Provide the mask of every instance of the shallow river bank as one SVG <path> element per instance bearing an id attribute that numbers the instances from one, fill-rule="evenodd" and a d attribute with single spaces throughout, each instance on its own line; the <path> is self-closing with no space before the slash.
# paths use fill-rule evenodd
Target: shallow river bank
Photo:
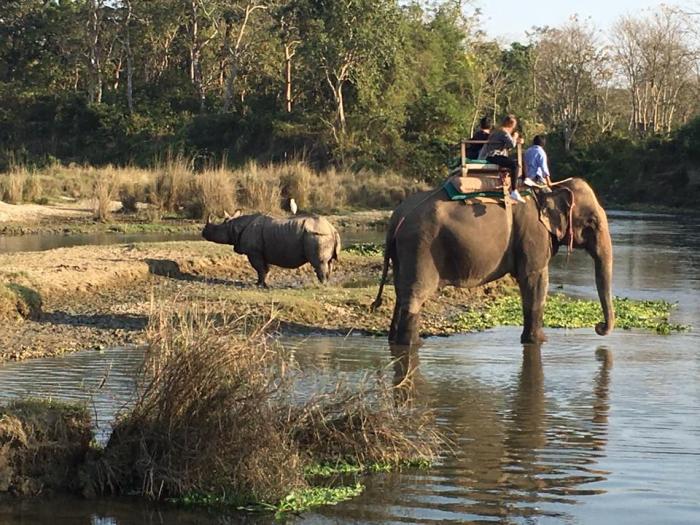
<path id="1" fill-rule="evenodd" d="M 428 338 L 413 361 L 419 367 L 414 394 L 437 409 L 438 424 L 456 443 L 431 470 L 372 476 L 365 480 L 366 493 L 351 501 L 305 514 L 298 520 L 307 523 L 432 523 L 436 521 L 534 523 L 696 523 L 700 518 L 700 490 L 696 474 L 700 468 L 700 373 L 700 335 L 693 331 L 661 336 L 647 331 L 618 331 L 602 339 L 589 330 L 547 329 L 550 341 L 540 349 L 518 345 L 519 328 L 505 327 L 447 338 Z M 615 250 L 615 294 L 640 299 L 666 299 L 679 303 L 672 321 L 700 326 L 700 223 L 687 220 L 680 224 L 667 217 L 648 219 L 622 215 L 611 220 Z M 5 364 L 0 367 L 0 382 L 7 397 L 34 392 L 73 399 L 86 398 L 110 369 L 105 385 L 94 395 L 101 432 L 106 430 L 112 413 L 129 400 L 131 371 L 139 362 L 136 352 L 111 351 L 76 353 L 66 357 Z M 44 523 L 47 515 L 59 516 L 69 523 L 221 523 L 225 514 L 145 506 L 129 502 L 80 502 L 61 498 L 35 505 L 6 502 L 0 506 L 0 517 L 10 522 Z M 372 370 L 391 368 L 391 358 L 383 338 L 316 336 L 283 338 L 303 368 L 314 371 L 320 379 L 346 377 L 350 382 Z M 552 262 L 552 289 L 576 296 L 595 297 L 590 258 L 578 252 L 568 260 L 561 254 Z M 245 268 L 231 270 L 228 251 L 220 275 L 216 256 L 201 262 L 175 245 L 158 247 L 162 257 L 175 257 L 188 274 L 204 273 L 227 282 L 252 279 Z M 202 282 L 146 275 L 146 279 L 167 279 L 174 286 L 161 289 L 190 298 L 188 287 Z M 356 266 L 376 270 L 378 259 L 354 257 Z M 230 521 L 269 522 L 269 518 L 232 515 Z M 291 275 L 276 274 L 277 284 L 292 286 Z M 304 282 L 316 293 L 310 273 L 303 273 Z M 242 286 L 230 293 L 263 293 Z M 299 300 L 293 287 L 282 293 Z M 358 289 L 338 286 L 338 292 Z M 144 307 L 150 304 L 146 293 Z"/>

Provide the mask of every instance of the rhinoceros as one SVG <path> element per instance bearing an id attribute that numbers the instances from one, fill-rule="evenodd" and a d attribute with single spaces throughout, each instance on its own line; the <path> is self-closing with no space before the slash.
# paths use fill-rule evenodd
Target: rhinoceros
<path id="1" fill-rule="evenodd" d="M 214 225 L 209 218 L 201 233 L 205 239 L 216 243 L 232 245 L 235 252 L 246 256 L 258 275 L 257 286 L 267 287 L 266 280 L 270 265 L 286 268 L 297 268 L 308 262 L 312 265 L 320 282 L 325 283 L 331 275 L 333 265 L 338 259 L 341 248 L 340 235 L 326 218 L 311 215 L 295 217 L 287 219 L 278 219 L 259 213 L 244 216 L 237 212 L 232 216 L 227 216 L 223 223 Z"/>

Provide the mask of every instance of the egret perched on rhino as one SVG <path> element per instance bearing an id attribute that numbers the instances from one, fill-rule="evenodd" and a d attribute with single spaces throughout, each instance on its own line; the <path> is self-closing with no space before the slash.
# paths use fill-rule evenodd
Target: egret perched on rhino
<path id="1" fill-rule="evenodd" d="M 594 328 L 599 335 L 606 335 L 613 329 L 615 320 L 611 290 L 613 261 L 611 239 L 606 214 L 591 188 L 584 180 L 575 178 L 554 185 L 548 194 L 536 189 L 524 204 L 482 203 L 465 204 L 451 200 L 444 191 L 422 192 L 409 197 L 394 212 L 390 220 L 386 241 L 383 275 L 373 308 L 381 306 L 381 297 L 390 261 L 393 267 L 396 302 L 389 333 L 389 341 L 402 345 L 415 344 L 419 337 L 419 317 L 423 305 L 439 288 L 449 285 L 465 288 L 476 287 L 510 274 L 518 281 L 523 306 L 523 331 L 521 337 L 523 343 L 541 342 L 546 339 L 543 332 L 543 311 L 548 289 L 548 263 L 562 244 L 586 250 L 594 260 L 596 286 L 605 319 Z"/>
<path id="2" fill-rule="evenodd" d="M 337 261 L 341 249 L 340 236 L 334 227 L 325 218 L 316 216 L 301 216 L 288 219 L 278 219 L 262 214 L 241 215 L 239 210 L 232 217 L 227 214 L 223 224 L 213 224 L 210 217 L 201 234 L 205 239 L 216 243 L 232 245 L 235 252 L 246 256 L 258 275 L 257 286 L 267 287 L 266 280 L 270 265 L 286 268 L 297 268 L 309 262 L 313 268 L 320 282 L 325 283 L 331 275 L 334 262 Z"/>

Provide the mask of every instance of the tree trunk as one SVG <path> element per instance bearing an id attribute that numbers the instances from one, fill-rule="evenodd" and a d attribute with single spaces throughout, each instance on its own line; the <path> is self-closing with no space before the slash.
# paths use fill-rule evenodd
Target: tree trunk
<path id="1" fill-rule="evenodd" d="M 246 7 L 244 17 L 241 24 L 236 41 L 232 49 L 229 45 L 229 52 L 231 55 L 231 68 L 226 80 L 226 87 L 224 97 L 223 111 L 228 112 L 231 107 L 233 99 L 235 81 L 239 72 L 242 43 L 251 14 L 258 9 L 268 9 L 264 4 L 257 4 L 251 0 Z"/>
<path id="2" fill-rule="evenodd" d="M 132 16 L 132 5 L 131 0 L 126 1 L 127 10 L 126 25 L 125 44 L 127 56 L 127 88 L 126 93 L 128 110 L 131 115 L 134 111 L 133 100 L 133 51 L 131 47 L 130 30 L 130 24 Z"/>
<path id="3" fill-rule="evenodd" d="M 194 85 L 196 81 L 196 73 L 198 66 L 199 59 L 198 40 L 198 25 L 197 4 L 196 0 L 192 0 L 190 4 L 191 23 L 190 40 L 190 47 L 189 51 L 190 57 L 189 72 L 189 76 L 192 83 Z"/>
<path id="4" fill-rule="evenodd" d="M 230 111 L 233 99 L 235 81 L 238 75 L 239 66 L 238 63 L 238 54 L 234 53 L 231 60 L 231 65 L 229 73 L 226 78 L 226 87 L 224 97 L 223 113 L 225 113 Z"/>
<path id="5" fill-rule="evenodd" d="M 285 51 L 285 91 L 286 109 L 287 113 L 291 113 L 293 101 L 292 92 L 292 59 L 295 55 L 294 48 L 294 43 L 288 43 L 284 45 Z"/>
<path id="6" fill-rule="evenodd" d="M 90 76 L 88 89 L 90 102 L 101 104 L 103 85 L 103 79 L 100 46 L 100 5 L 99 0 L 91 0 L 89 6 L 88 32 L 89 44 L 89 64 Z"/>
<path id="7" fill-rule="evenodd" d="M 340 81 L 337 86 L 337 99 L 338 115 L 338 119 L 340 126 L 341 133 L 344 135 L 346 131 L 346 120 L 345 115 L 343 93 L 343 89 L 344 81 Z"/>

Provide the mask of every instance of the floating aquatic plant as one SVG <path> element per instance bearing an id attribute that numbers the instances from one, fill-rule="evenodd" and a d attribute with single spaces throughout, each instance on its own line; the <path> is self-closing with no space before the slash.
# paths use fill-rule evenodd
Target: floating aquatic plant
<path id="1" fill-rule="evenodd" d="M 614 301 L 616 316 L 616 328 L 629 329 L 635 328 L 651 330 L 661 334 L 669 334 L 673 332 L 688 330 L 689 326 L 670 323 L 670 313 L 677 305 L 662 300 L 642 301 L 616 297 Z M 469 308 L 455 318 L 456 328 L 463 331 L 478 331 L 498 326 L 520 326 L 522 322 L 522 309 L 520 297 L 515 294 L 498 298 L 489 304 L 479 308 Z M 580 328 L 591 327 L 600 321 L 602 313 L 600 305 L 597 301 L 571 298 L 561 294 L 554 294 L 549 297 L 545 307 L 544 323 L 547 328 Z"/>

